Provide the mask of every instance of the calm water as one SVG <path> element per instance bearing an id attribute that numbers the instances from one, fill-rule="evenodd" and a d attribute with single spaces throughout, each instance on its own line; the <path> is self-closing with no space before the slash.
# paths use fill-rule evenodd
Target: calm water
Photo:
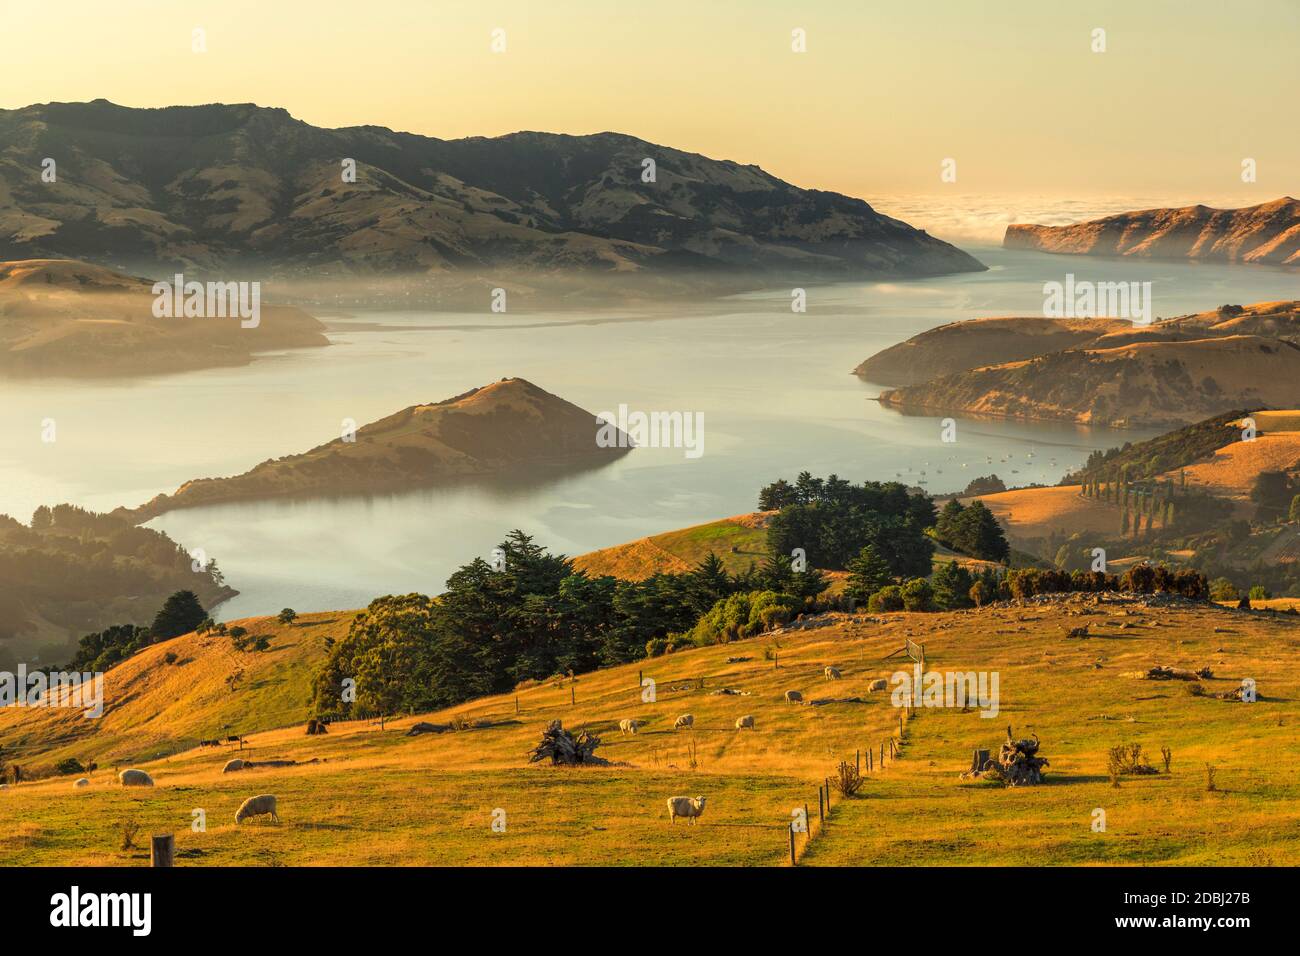
<path id="1" fill-rule="evenodd" d="M 938 419 L 899 415 L 870 400 L 880 389 L 849 374 L 860 360 L 927 327 L 973 316 L 1040 313 L 1043 283 L 1073 272 L 1078 279 L 1152 281 L 1156 314 L 1167 316 L 1236 303 L 1298 296 L 1294 273 L 1245 267 L 1100 261 L 971 247 L 990 272 L 907 283 L 848 284 L 810 289 L 808 314 L 791 314 L 788 290 L 734 298 L 730 310 L 710 306 L 666 320 L 615 312 L 533 315 L 394 313 L 363 315 L 332 333 L 330 348 L 267 356 L 248 366 L 128 382 L 0 382 L 0 510 L 26 520 L 38 504 L 68 501 L 99 510 L 140 503 L 192 477 L 236 474 L 269 457 L 298 452 L 338 436 L 341 419 L 368 422 L 414 403 L 437 401 L 500 378 L 517 374 L 594 412 L 618 407 L 704 412 L 705 454 L 690 461 L 679 451 L 639 449 L 607 467 L 554 481 L 518 474 L 488 483 L 374 497 L 216 506 L 167 514 L 149 524 L 216 559 L 241 595 L 220 609 L 225 619 L 292 606 L 301 611 L 361 606 L 380 593 L 439 590 L 450 570 L 493 547 L 511 528 L 522 528 L 553 549 L 573 554 L 752 509 L 761 484 L 805 470 L 855 479 L 925 479 L 931 492 L 959 489 L 973 476 L 996 472 L 1009 482 L 1054 481 L 1093 449 L 1147 437 L 1147 433 L 994 422 L 960 422 L 956 445 L 942 445 Z M 57 422 L 57 442 L 42 444 L 39 424 L 47 417 Z"/>

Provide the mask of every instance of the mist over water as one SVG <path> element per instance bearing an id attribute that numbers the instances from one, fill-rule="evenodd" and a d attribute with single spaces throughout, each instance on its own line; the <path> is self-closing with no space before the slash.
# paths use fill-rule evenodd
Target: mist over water
<path id="1" fill-rule="evenodd" d="M 168 513 L 149 523 L 191 549 L 202 548 L 242 593 L 219 610 L 222 619 L 294 608 L 300 611 L 354 608 L 383 593 L 437 592 L 452 569 L 489 551 L 516 526 L 569 555 L 754 509 L 759 486 L 804 470 L 858 480 L 902 480 L 936 493 L 961 489 L 974 477 L 997 472 L 1008 484 L 1053 483 L 1093 451 L 1152 434 L 1039 423 L 959 421 L 956 445 L 941 444 L 939 418 L 900 415 L 871 400 L 881 389 L 850 374 L 863 358 L 929 327 L 985 315 L 1042 314 L 1042 284 L 1072 273 L 1082 281 L 1152 281 L 1155 315 L 1168 316 L 1237 303 L 1297 297 L 1295 273 L 1263 268 L 1062 257 L 968 245 L 991 271 L 915 282 L 851 283 L 808 288 L 808 313 L 792 314 L 788 288 L 653 315 L 620 310 L 526 313 L 518 296 L 507 313 L 365 312 L 331 324 L 332 347 L 265 356 L 248 366 L 128 381 L 0 381 L 0 407 L 10 427 L 0 430 L 0 510 L 27 521 L 36 506 L 66 501 L 98 510 L 137 505 L 192 478 L 237 474 L 266 459 L 300 452 L 338 437 L 343 419 L 366 423 L 413 404 L 439 401 L 506 376 L 520 376 L 596 414 L 618 408 L 704 413 L 704 456 L 688 460 L 682 450 L 638 449 L 605 467 L 559 478 L 520 474 L 401 494 L 223 505 Z M 41 420 L 57 420 L 58 442 L 40 442 Z"/>

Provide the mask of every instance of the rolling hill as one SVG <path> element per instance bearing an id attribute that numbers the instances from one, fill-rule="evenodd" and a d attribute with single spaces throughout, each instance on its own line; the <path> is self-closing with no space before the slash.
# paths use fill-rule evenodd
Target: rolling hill
<path id="1" fill-rule="evenodd" d="M 854 374 L 871 382 L 896 386 L 913 385 L 971 369 L 1025 360 L 1068 348 L 1092 344 L 1107 333 L 1132 329 L 1131 323 L 1116 319 L 1059 319 L 1028 317 L 995 317 L 953 322 L 930 329 L 873 355 L 854 369 Z"/>
<path id="2" fill-rule="evenodd" d="M 758 512 L 729 518 L 651 536 L 578 556 L 573 561 L 574 567 L 591 575 L 608 575 L 628 580 L 642 580 L 656 573 L 682 573 L 692 570 L 712 552 L 720 558 L 727 572 L 733 574 L 745 571 L 751 564 L 760 565 L 768 552 L 766 525 L 767 513 Z"/>
<path id="3" fill-rule="evenodd" d="M 1024 359 L 972 367 L 919 383 L 886 390 L 879 397 L 881 404 L 906 410 L 1059 421 L 1127 427 L 1138 425 L 1177 426 L 1204 419 L 1232 408 L 1270 406 L 1291 407 L 1300 403 L 1300 303 L 1292 301 L 1233 306 L 1163 321 L 1152 326 L 1109 331 L 1074 346 Z M 941 328 L 929 341 L 912 340 L 913 351 L 938 353 L 937 363 L 961 364 L 961 350 L 954 347 L 966 322 Z M 1002 349 L 1033 348 L 1038 336 L 1017 347 L 1004 342 Z"/>
<path id="4" fill-rule="evenodd" d="M 30 375 L 84 375 L 107 376 L 149 374 L 248 364 L 257 352 L 329 345 L 322 324 L 308 313 L 294 307 L 262 305 L 256 327 L 242 327 L 239 317 L 155 317 L 153 282 L 89 263 L 71 260 L 33 259 L 0 263 L 0 373 Z"/>
<path id="5" fill-rule="evenodd" d="M 1067 226 L 1050 226 L 1019 224 L 1007 226 L 1003 246 L 1052 253 L 1168 259 L 1189 259 L 1281 265 L 1300 265 L 1300 201 L 1286 197 L 1258 205 L 1235 209 L 1214 209 L 1201 205 L 1130 212 Z"/>
<path id="6" fill-rule="evenodd" d="M 359 493 L 425 486 L 441 481 L 491 474 L 522 467 L 559 470 L 595 467 L 627 453 L 628 448 L 597 446 L 597 417 L 521 378 L 507 378 L 447 400 L 409 407 L 304 453 L 263 462 L 241 476 L 189 480 L 171 495 L 160 495 L 136 509 L 117 511 L 139 523 L 171 510 L 223 502 L 301 495 Z"/>
<path id="7" fill-rule="evenodd" d="M 788 862 L 790 810 L 811 804 L 812 840 L 797 837 L 800 865 L 1290 865 L 1300 858 L 1300 761 L 1291 725 L 1300 715 L 1298 618 L 1143 598 L 1042 597 L 1023 607 L 993 605 L 977 612 L 828 617 L 821 624 L 560 679 L 379 727 L 360 722 L 332 725 L 327 736 L 306 737 L 297 708 L 308 653 L 303 645 L 343 626 L 346 614 L 311 616 L 288 630 L 271 622 L 249 622 L 273 635 L 267 662 L 280 661 L 278 674 L 250 667 L 244 686 L 226 701 L 209 675 L 229 666 L 219 640 L 209 647 L 189 636 L 149 649 L 147 655 L 184 647 L 195 658 L 173 675 L 155 676 L 172 664 L 109 672 L 115 741 L 82 789 L 70 775 L 20 783 L 1 790 L 0 863 L 8 865 L 139 865 L 140 851 L 120 850 L 122 821 L 135 820 L 144 832 L 175 832 L 179 865 L 780 865 Z M 1000 710 L 989 720 L 978 709 L 920 707 L 906 719 L 869 682 L 911 665 L 892 657 L 908 637 L 926 642 L 928 668 L 939 671 L 998 671 Z M 1035 733 L 1051 763 L 1042 787 L 1004 788 L 959 779 L 974 747 L 996 748 L 1010 723 L 1019 737 Z M 553 718 L 602 737 L 603 766 L 564 769 L 528 764 L 524 753 Z M 834 796 L 826 825 L 817 820 L 817 788 L 841 761 L 874 755 L 859 797 Z M 295 762 L 222 775 L 231 748 L 184 749 L 193 737 L 213 734 L 225 724 L 245 734 L 244 757 Z M 1118 789 L 1107 778 L 1107 752 L 1114 745 L 1140 743 L 1160 772 L 1123 778 Z M 1155 662 L 1179 667 L 1213 667 L 1202 697 L 1187 693 L 1183 682 L 1134 679 Z M 234 825 L 230 817 L 246 795 L 276 793 L 282 822 Z M 664 799 L 690 793 L 709 799 L 699 827 L 670 826 Z M 158 786 L 126 791 L 113 783 L 109 763 L 131 753 Z M 1249 705 L 1211 697 L 1231 690 L 1247 675 L 1258 681 L 1260 701 Z M 37 740 L 37 730 L 12 713 L 0 713 L 0 742 L 9 745 L 16 726 Z M 806 697 L 859 698 L 816 707 L 784 700 L 788 688 Z M 417 718 L 464 729 L 406 737 Z M 634 716 L 645 723 L 636 736 L 620 736 L 616 722 Z M 672 730 L 677 713 L 695 714 L 693 731 Z M 653 677 L 658 696 L 642 702 L 640 677 Z M 37 767 L 56 753 L 29 751 L 22 762 Z M 900 741 L 897 759 L 878 759 L 891 736 Z M 186 667 L 203 676 L 193 692 L 181 684 Z M 1107 812 L 1106 832 L 1093 831 L 1093 808 Z M 1072 627 L 1089 625 L 1089 640 L 1066 639 Z M 757 718 L 754 731 L 733 727 L 737 715 Z M 505 811 L 504 834 L 491 831 L 494 811 Z M 191 830 L 195 807 L 206 813 L 206 829 Z M 827 683 L 825 665 L 836 665 L 844 679 Z M 1167 774 L 1157 753 L 1168 746 L 1173 760 Z M 1206 765 L 1213 766 L 1216 789 L 1206 790 Z"/>
<path id="8" fill-rule="evenodd" d="M 0 141 L 7 143 L 0 165 L 0 256 L 82 258 L 152 270 L 157 265 L 223 273 L 240 267 L 325 274 L 438 273 L 516 268 L 538 272 L 577 267 L 605 272 L 747 270 L 805 275 L 915 276 L 984 270 L 976 259 L 851 197 L 792 186 L 752 166 L 716 160 L 612 132 L 583 136 L 522 132 L 494 138 L 438 139 L 369 126 L 325 130 L 297 120 L 284 110 L 246 104 L 130 109 L 101 100 L 85 103 L 52 103 L 0 111 Z M 45 157 L 63 157 L 56 184 L 31 175 Z M 646 159 L 655 163 L 653 182 L 642 181 Z"/>

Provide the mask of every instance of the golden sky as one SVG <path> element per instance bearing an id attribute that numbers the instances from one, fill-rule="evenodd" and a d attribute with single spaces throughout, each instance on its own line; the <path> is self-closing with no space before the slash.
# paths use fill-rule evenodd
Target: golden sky
<path id="1" fill-rule="evenodd" d="M 780 2 L 776 0 L 454 0 L 67 0 L 59 4 L 0 1 L 0 108 L 103 97 L 130 107 L 240 101 L 280 107 L 319 126 L 378 125 L 447 138 L 530 129 L 574 133 L 614 130 L 718 158 L 756 164 L 800 186 L 831 189 L 875 200 L 891 193 L 1106 195 L 1139 193 L 1187 199 L 1230 196 L 1245 204 L 1300 193 L 1300 56 L 1300 0 L 947 0 Z M 1258 182 L 1241 183 L 1242 159 L 1256 159 Z M 940 182 L 940 163 L 955 158 L 957 182 Z M 792 29 L 806 30 L 807 53 L 792 53 Z M 207 53 L 191 52 L 193 29 L 205 31 Z M 1091 52 L 1095 28 L 1106 30 L 1106 53 Z M 505 30 L 505 52 L 490 50 L 494 28 Z"/>

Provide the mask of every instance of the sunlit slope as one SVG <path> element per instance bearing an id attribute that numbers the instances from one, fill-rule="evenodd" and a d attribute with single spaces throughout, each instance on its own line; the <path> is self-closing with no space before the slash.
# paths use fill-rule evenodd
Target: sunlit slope
<path id="1" fill-rule="evenodd" d="M 718 556 L 729 573 L 742 573 L 752 564 L 760 566 L 768 552 L 766 522 L 770 514 L 761 512 L 736 516 L 651 536 L 582 555 L 574 559 L 575 567 L 592 575 L 608 575 L 630 580 L 641 580 L 657 573 L 680 573 L 692 570 L 712 552 Z"/>
<path id="2" fill-rule="evenodd" d="M 1295 863 L 1300 860 L 1300 744 L 1293 731 L 1300 714 L 1300 627 L 1292 618 L 1205 607 L 1062 603 L 935 615 L 895 614 L 879 619 L 834 617 L 830 626 L 680 653 L 480 700 L 420 719 L 446 725 L 461 717 L 469 729 L 406 738 L 411 717 L 387 725 L 335 724 L 326 737 L 307 737 L 301 724 L 247 735 L 245 757 L 299 761 L 299 765 L 220 775 L 232 751 L 193 750 L 145 765 L 159 785 L 150 791 L 122 791 L 103 770 L 81 791 L 66 777 L 11 787 L 1 794 L 0 863 L 140 864 L 140 855 L 120 850 L 120 820 L 133 817 L 148 831 L 175 831 L 183 864 L 272 864 L 780 864 L 787 861 L 790 810 L 807 802 L 817 818 L 816 785 L 837 766 L 897 732 L 898 713 L 886 693 L 866 691 L 870 680 L 894 672 L 903 658 L 882 659 L 911 639 L 925 642 L 931 669 L 998 672 L 1000 713 L 922 708 L 907 725 L 902 759 L 872 773 L 856 800 L 835 799 L 832 817 L 800 862 L 841 864 L 1134 863 Z M 1009 723 L 1018 735 L 1038 732 L 1050 764 L 1047 786 L 1017 791 L 958 781 L 974 747 L 996 749 Z M 525 753 L 552 718 L 601 736 L 609 766 L 563 769 L 526 763 Z M 1229 691 L 1247 675 L 1257 680 L 1262 700 L 1252 705 L 1189 695 L 1183 682 L 1151 682 L 1126 676 L 1155 664 L 1214 668 L 1207 692 Z M 1118 791 L 1106 779 L 1107 748 L 1136 740 L 1159 767 L 1161 745 L 1173 749 L 1172 775 L 1125 779 Z M 243 797 L 276 793 L 283 823 L 233 825 L 232 814 Z M 669 825 L 664 800 L 679 793 L 709 798 L 700 826 Z M 785 702 L 787 688 L 816 697 L 861 698 L 818 707 Z M 620 736 L 616 722 L 625 716 L 646 721 L 637 736 Z M 1108 811 L 1108 832 L 1093 834 L 1090 814 L 1098 806 Z M 641 701 L 640 675 L 656 680 L 656 701 Z M 207 832 L 189 830 L 194 808 L 207 811 Z M 680 713 L 695 714 L 695 731 L 672 731 Z M 506 832 L 494 834 L 490 825 L 494 809 L 505 811 Z M 1206 762 L 1216 767 L 1217 791 L 1204 791 Z M 735 718 L 754 714 L 756 730 L 735 731 Z M 1089 639 L 1066 639 L 1066 630 L 1088 624 Z M 841 668 L 842 681 L 824 679 L 827 664 Z"/>
<path id="3" fill-rule="evenodd" d="M 104 715 L 98 719 L 84 719 L 81 711 L 62 708 L 0 708 L 0 744 L 12 762 L 37 769 L 51 766 L 68 757 L 105 766 L 140 761 L 195 745 L 200 740 L 241 734 L 301 721 L 307 718 L 311 672 L 326 653 L 325 638 L 344 636 L 355 612 L 304 614 L 290 626 L 269 617 L 230 622 L 245 627 L 251 637 L 269 636 L 269 650 L 237 652 L 228 636 L 191 634 L 153 645 L 106 672 L 104 679 Z"/>

